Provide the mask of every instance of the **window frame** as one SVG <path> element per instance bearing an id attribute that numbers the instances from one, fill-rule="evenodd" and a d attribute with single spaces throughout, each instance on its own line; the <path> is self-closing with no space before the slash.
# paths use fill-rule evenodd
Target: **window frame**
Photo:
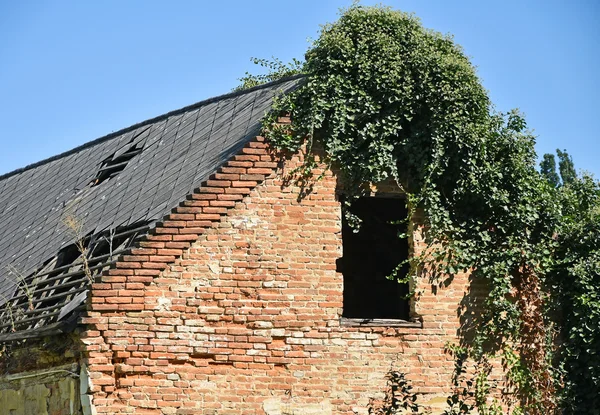
<path id="1" fill-rule="evenodd" d="M 344 300 L 342 297 L 342 311 L 339 318 L 340 326 L 345 327 L 367 327 L 400 328 L 423 328 L 423 319 L 414 312 L 415 299 L 414 296 L 408 299 L 408 319 L 394 318 L 378 318 L 348 317 L 344 316 Z M 406 200 L 406 196 L 400 192 L 373 192 L 360 197 L 388 199 L 401 199 Z M 412 247 L 414 242 L 412 238 L 411 226 L 408 223 L 408 257 L 413 256 L 413 251 Z M 341 215 L 343 215 L 342 202 L 343 204 L 344 194 L 338 194 L 338 200 L 341 202 L 340 207 Z M 409 292 L 414 286 L 414 281 L 408 281 Z M 345 284 L 345 279 L 343 269 L 339 271 Z M 343 224 L 340 228 L 340 235 L 342 233 Z M 342 251 L 344 243 L 342 236 Z M 343 217 L 341 217 L 341 223 L 343 223 Z M 343 252 L 342 255 L 339 259 L 343 259 Z M 342 296 L 344 295 L 342 289 Z"/>

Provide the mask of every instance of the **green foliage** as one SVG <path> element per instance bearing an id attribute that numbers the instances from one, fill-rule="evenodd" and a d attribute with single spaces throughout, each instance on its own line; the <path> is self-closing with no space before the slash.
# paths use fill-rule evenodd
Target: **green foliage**
<path id="1" fill-rule="evenodd" d="M 566 150 L 560 151 L 562 150 L 556 149 L 559 160 L 559 169 L 561 177 L 563 184 L 569 184 L 574 182 L 577 177 L 575 169 L 574 164 L 571 157 Z"/>
<path id="2" fill-rule="evenodd" d="M 405 378 L 405 374 L 394 370 L 390 370 L 386 376 L 387 384 L 384 401 L 378 405 L 372 398 L 368 407 L 368 415 L 392 415 L 402 413 L 407 413 L 404 411 L 410 411 L 410 413 L 418 413 L 421 408 L 416 402 L 417 396 L 409 382 Z"/>
<path id="3" fill-rule="evenodd" d="M 577 176 L 572 158 L 567 152 L 566 150 L 560 151 L 562 150 L 556 149 L 559 160 L 559 166 L 560 178 L 556 170 L 556 161 L 554 155 L 550 153 L 544 154 L 542 162 L 540 164 L 540 172 L 546 179 L 549 183 L 555 187 L 562 185 L 572 184 L 573 182 L 577 180 Z"/>
<path id="4" fill-rule="evenodd" d="M 556 170 L 556 163 L 554 155 L 550 153 L 544 154 L 542 162 L 540 164 L 540 171 L 542 175 L 547 179 L 550 184 L 556 187 L 560 184 L 560 178 Z"/>
<path id="5" fill-rule="evenodd" d="M 600 187 L 597 181 L 588 176 L 582 176 L 560 190 L 560 203 L 564 206 L 563 219 L 558 230 L 558 247 L 555 258 L 556 264 L 548 275 L 549 290 L 552 295 L 553 313 L 559 313 L 562 324 L 562 347 L 559 352 L 561 367 L 564 372 L 563 405 L 565 414 L 597 414 L 600 407 L 600 239 Z"/>
<path id="6" fill-rule="evenodd" d="M 486 359 L 473 359 L 472 349 L 468 347 L 464 347 L 454 344 L 446 344 L 446 352 L 454 358 L 455 365 L 452 380 L 452 394 L 446 399 L 447 407 L 442 415 L 453 415 L 478 413 L 480 415 L 498 415 L 502 414 L 502 409 L 500 404 L 495 399 L 491 404 L 487 402 L 490 389 L 490 384 L 488 377 L 491 371 L 491 366 Z M 473 369 L 469 375 L 466 363 L 475 361 Z"/>
<path id="7" fill-rule="evenodd" d="M 311 139 L 317 135 L 322 138 L 332 162 L 343 162 L 345 176 L 353 183 L 382 180 L 390 176 L 402 179 L 403 184 L 411 189 L 419 189 L 429 176 L 436 174 L 436 162 L 442 155 L 447 143 L 463 135 L 476 142 L 476 121 L 486 117 L 489 105 L 487 95 L 478 82 L 472 65 L 450 38 L 422 29 L 418 20 L 412 16 L 382 8 L 364 8 L 356 6 L 344 13 L 337 24 L 325 26 L 320 37 L 306 55 L 305 72 L 311 75 L 302 89 L 283 98 L 282 107 L 293 110 L 294 120 L 291 132 L 274 130 L 269 131 L 276 144 L 285 149 L 298 150 L 304 137 Z M 448 119 L 452 120 L 453 128 L 448 128 Z M 416 59 L 405 59 L 412 55 Z"/>
<path id="8" fill-rule="evenodd" d="M 487 355 L 500 352 L 521 406 L 517 409 L 530 414 L 551 413 L 553 408 L 552 334 L 547 328 L 556 313 L 543 313 L 548 294 L 564 308 L 564 318 L 555 318 L 557 326 L 566 330 L 567 343 L 558 355 L 565 373 L 565 406 L 583 397 L 578 391 L 583 389 L 587 400 L 598 383 L 597 361 L 598 299 L 592 288 L 598 287 L 598 223 L 597 184 L 589 179 L 578 182 L 570 156 L 558 150 L 560 172 L 564 186 L 556 188 L 556 178 L 537 172 L 534 140 L 523 117 L 517 112 L 495 113 L 470 61 L 452 38 L 423 28 L 417 17 L 387 8 L 354 5 L 342 13 L 338 22 L 323 26 L 321 34 L 307 53 L 302 70 L 307 76 L 301 87 L 280 98 L 264 121 L 264 134 L 281 150 L 298 152 L 306 141 L 308 155 L 315 139 L 325 147 L 326 161 L 338 165 L 349 196 L 359 196 L 366 183 L 375 183 L 392 177 L 407 194 L 411 212 L 418 208 L 425 212 L 428 250 L 413 262 L 427 265 L 432 280 L 470 270 L 474 278 L 485 279 L 490 287 L 470 355 L 481 362 Z M 283 112 L 291 114 L 292 125 L 276 125 L 276 118 Z M 572 368 L 587 370 L 587 386 L 579 383 Z M 466 413 L 461 400 L 475 396 L 457 397 L 458 412 Z M 310 170 L 314 162 L 309 155 L 306 168 Z M 514 350 L 501 347 L 501 343 L 514 345 Z M 553 171 L 548 158 L 547 172 Z"/>
<path id="9" fill-rule="evenodd" d="M 301 60 L 293 59 L 290 63 L 285 63 L 276 58 L 269 59 L 251 58 L 251 61 L 255 64 L 266 69 L 268 72 L 261 74 L 253 74 L 246 72 L 244 76 L 238 80 L 242 83 L 237 87 L 233 91 L 237 91 L 253 87 L 285 77 L 297 74 L 302 73 L 303 64 Z"/>
<path id="10" fill-rule="evenodd" d="M 464 379 L 466 372 L 466 362 L 469 356 L 467 349 L 453 344 L 446 345 L 448 352 L 454 357 L 455 365 L 452 382 L 453 388 L 453 393 L 447 398 L 446 402 L 448 406 L 442 415 L 450 415 L 471 414 L 475 407 L 475 393 L 473 389 L 474 383 L 471 379 Z"/>

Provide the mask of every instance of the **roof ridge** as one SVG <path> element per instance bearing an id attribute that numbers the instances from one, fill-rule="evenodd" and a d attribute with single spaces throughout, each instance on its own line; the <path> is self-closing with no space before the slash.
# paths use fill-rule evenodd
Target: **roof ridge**
<path id="1" fill-rule="evenodd" d="M 15 170 L 0 175 L 0 181 L 21 173 L 67 156 L 111 139 L 146 125 L 158 122 L 169 117 L 183 113 L 206 105 L 211 103 L 241 95 L 289 81 L 305 77 L 305 74 L 297 74 L 249 88 L 231 92 L 206 99 L 195 103 L 137 123 L 117 131 L 110 133 L 66 151 Z"/>

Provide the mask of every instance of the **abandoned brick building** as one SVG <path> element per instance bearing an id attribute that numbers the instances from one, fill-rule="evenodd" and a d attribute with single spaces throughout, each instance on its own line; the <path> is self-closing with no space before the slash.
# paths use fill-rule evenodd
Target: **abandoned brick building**
<path id="1" fill-rule="evenodd" d="M 467 276 L 459 275 L 446 287 L 433 287 L 425 277 L 414 280 L 414 296 L 407 300 L 408 286 L 385 278 L 398 262 L 424 248 L 420 226 L 410 226 L 409 243 L 396 237 L 406 212 L 403 195 L 390 184 L 372 184 L 372 196 L 359 199 L 351 208 L 365 222 L 358 233 L 352 232 L 342 215 L 343 188 L 335 173 L 323 167 L 325 174 L 303 198 L 298 184 L 286 177 L 301 162 L 299 154 L 281 159 L 260 136 L 260 122 L 276 95 L 294 89 L 303 78 L 293 77 L 197 103 L 119 131 L 52 158 L 0 177 L 0 330 L 1 354 L 0 409 L 9 414 L 321 414 L 366 414 L 370 399 L 382 399 L 386 375 L 391 369 L 403 372 L 420 395 L 419 401 L 436 406 L 446 400 L 454 362 L 443 350 L 448 341 L 455 341 L 460 323 L 456 312 L 467 290 Z"/>

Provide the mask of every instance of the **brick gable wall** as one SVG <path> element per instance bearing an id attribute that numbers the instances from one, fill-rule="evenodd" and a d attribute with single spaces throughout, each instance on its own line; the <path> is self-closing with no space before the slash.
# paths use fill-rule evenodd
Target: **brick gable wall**
<path id="1" fill-rule="evenodd" d="M 416 283 L 417 298 L 412 311 L 422 318 L 422 327 L 348 327 L 341 324 L 343 276 L 336 272 L 335 260 L 342 255 L 340 204 L 335 197 L 340 185 L 330 170 L 304 199 L 298 200 L 300 188 L 286 182 L 277 162 L 262 138 L 258 136 L 174 211 L 129 255 L 124 257 L 92 289 L 90 309 L 83 321 L 88 327 L 83 336 L 92 385 L 91 393 L 97 413 L 174 414 L 365 414 L 370 398 L 381 398 L 385 385 L 384 377 L 391 367 L 404 373 L 422 397 L 421 402 L 443 403 L 448 392 L 454 363 L 444 352 L 445 343 L 455 341 L 460 322 L 456 312 L 468 286 L 466 275 L 457 275 L 448 287 L 433 288 L 425 276 Z M 298 155 L 285 163 L 286 172 L 299 165 Z M 418 252 L 424 245 L 417 230 L 413 249 Z"/>

